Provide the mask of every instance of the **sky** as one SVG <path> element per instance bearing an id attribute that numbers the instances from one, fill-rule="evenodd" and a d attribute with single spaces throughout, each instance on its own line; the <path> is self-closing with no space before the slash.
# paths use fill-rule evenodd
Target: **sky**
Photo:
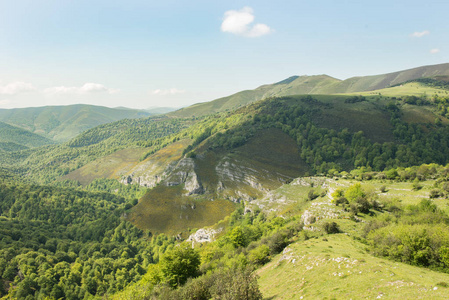
<path id="1" fill-rule="evenodd" d="M 382 74 L 422 66 L 449 62 L 449 1 L 415 1 L 289 0 L 220 1 L 208 0 L 173 1 L 129 0 L 0 0 L 0 108 L 12 108 L 81 103 L 114 107 L 120 106 L 143 109 L 151 107 L 182 107 L 195 103 L 209 101 L 247 89 L 253 89 L 261 85 L 280 81 L 294 75 L 312 75 L 325 74 L 341 79 L 357 76 Z"/>

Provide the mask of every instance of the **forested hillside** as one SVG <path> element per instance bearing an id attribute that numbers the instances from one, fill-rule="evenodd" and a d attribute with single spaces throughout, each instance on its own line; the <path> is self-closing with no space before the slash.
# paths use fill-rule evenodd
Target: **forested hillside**
<path id="1" fill-rule="evenodd" d="M 16 151 L 53 144 L 54 142 L 46 138 L 23 129 L 0 122 L 0 149 L 4 151 L 11 152 Z"/>
<path id="2" fill-rule="evenodd" d="M 55 145 L 7 144 L 26 140 L 11 130 L 9 135 L 19 140 L 6 142 L 0 158 L 0 293 L 7 299 L 249 299 L 399 297 L 446 298 L 449 285 L 449 167 L 449 100 L 445 76 L 417 78 L 413 76 L 446 74 L 429 67 L 356 81 L 362 84 L 393 83 L 404 77 L 407 82 L 385 89 L 345 95 L 276 95 L 295 82 L 312 90 L 321 84 L 337 84 L 338 80 L 325 76 L 290 78 L 277 84 L 278 92 L 268 95 L 273 86 L 261 87 L 267 98 L 246 104 L 224 101 L 200 105 L 197 116 L 177 118 L 175 114 L 138 119 L 127 119 L 96 126 L 63 143 Z M 241 92 L 241 100 L 252 93 Z"/>
<path id="3" fill-rule="evenodd" d="M 167 144 L 171 139 L 165 140 L 167 136 L 189 126 L 195 120 L 174 120 L 162 117 L 155 117 L 153 118 L 130 120 L 124 120 L 99 126 L 89 130 L 68 142 L 62 144 L 50 146 L 33 150 L 28 150 L 11 153 L 4 153 L 1 159 L 2 165 L 7 167 L 23 177 L 26 180 L 45 184 L 50 183 L 89 162 L 122 149 L 141 147 L 148 147 L 147 151 L 155 151 L 153 149 L 158 149 Z"/>
<path id="4" fill-rule="evenodd" d="M 56 106 L 52 106 L 25 108 L 7 109 L 0 109 L 0 121 L 22 128 L 57 142 L 65 142 L 86 130 L 96 126 L 124 119 L 133 119 L 151 116 L 150 113 L 142 110 L 138 110 L 122 108 L 111 108 L 98 106 L 78 104 L 80 105 Z"/>

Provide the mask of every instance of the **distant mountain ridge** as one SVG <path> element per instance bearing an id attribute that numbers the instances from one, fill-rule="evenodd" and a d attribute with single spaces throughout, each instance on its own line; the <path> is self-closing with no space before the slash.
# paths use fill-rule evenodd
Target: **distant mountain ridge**
<path id="1" fill-rule="evenodd" d="M 434 65 L 424 66 L 406 70 L 379 75 L 354 77 L 344 80 L 337 79 L 327 75 L 297 76 L 293 76 L 273 84 L 263 85 L 253 90 L 247 90 L 209 102 L 195 104 L 168 114 L 179 117 L 198 116 L 205 115 L 234 108 L 269 97 L 294 95 L 301 94 L 335 94 L 361 92 L 371 91 L 386 88 L 412 80 L 423 78 L 429 78 L 449 75 L 449 63 Z"/>
<path id="2" fill-rule="evenodd" d="M 122 108 L 111 108 L 91 105 L 77 104 L 76 105 L 60 106 L 51 106 L 9 109 L 0 109 L 0 121 L 29 131 L 57 142 L 67 141 L 82 132 L 96 126 L 124 119 L 131 119 L 147 117 L 153 114 L 142 110 Z"/>
<path id="3" fill-rule="evenodd" d="M 0 149 L 6 151 L 14 151 L 43 146 L 53 144 L 53 141 L 24 129 L 4 123 L 5 122 L 0 122 Z"/>

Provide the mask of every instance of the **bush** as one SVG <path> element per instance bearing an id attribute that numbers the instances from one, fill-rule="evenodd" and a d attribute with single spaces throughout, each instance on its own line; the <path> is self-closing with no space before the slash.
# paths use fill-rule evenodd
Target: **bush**
<path id="1" fill-rule="evenodd" d="M 345 193 L 345 197 L 350 203 L 355 201 L 356 200 L 360 197 L 362 197 L 362 198 L 366 196 L 365 192 L 363 191 L 360 183 L 356 183 L 348 188 Z"/>
<path id="2" fill-rule="evenodd" d="M 189 299 L 200 300 L 216 299 L 227 300 L 259 300 L 263 298 L 257 283 L 257 275 L 256 277 L 250 268 L 238 269 L 228 270 L 220 269 L 215 272 L 193 279 L 189 279 L 184 286 L 174 289 L 166 285 L 159 285 L 154 288 L 149 299 L 154 300 L 162 299 L 167 300 Z"/>
<path id="3" fill-rule="evenodd" d="M 308 200 L 311 201 L 319 197 L 319 195 L 317 192 L 316 194 L 314 190 L 310 190 L 308 194 Z"/>
<path id="4" fill-rule="evenodd" d="M 405 262 L 414 265 L 428 267 L 438 267 L 442 264 L 446 265 L 446 260 L 449 256 L 449 227 L 444 224 L 431 225 L 429 224 L 412 225 L 406 224 L 400 225 L 390 225 L 373 231 L 369 233 L 367 238 L 371 245 L 375 255 L 390 257 L 395 260 Z"/>
<path id="5" fill-rule="evenodd" d="M 340 230 L 338 224 L 335 222 L 326 222 L 323 224 L 323 228 L 324 230 L 327 234 L 331 234 L 340 233 Z"/>
<path id="6" fill-rule="evenodd" d="M 279 253 L 288 245 L 288 241 L 287 236 L 280 232 L 277 232 L 271 236 L 268 241 L 268 247 L 270 248 L 270 252 L 271 254 L 275 254 Z"/>
<path id="7" fill-rule="evenodd" d="M 262 295 L 259 289 L 257 282 L 257 278 L 249 268 L 246 268 L 242 270 L 233 270 L 217 274 L 216 280 L 214 284 L 211 289 L 212 299 L 231 300 L 258 300 L 262 299 Z"/>
<path id="8" fill-rule="evenodd" d="M 340 197 L 338 198 L 334 201 L 337 206 L 341 204 L 346 205 L 344 204 L 349 204 L 349 201 L 344 197 Z"/>
<path id="9" fill-rule="evenodd" d="M 414 180 L 413 184 L 412 185 L 412 190 L 416 190 L 415 191 L 422 189 L 422 185 L 420 184 L 418 180 Z"/>
<path id="10" fill-rule="evenodd" d="M 355 214 L 361 213 L 365 213 L 365 214 L 369 213 L 372 206 L 370 202 L 364 197 L 359 197 L 352 203 L 351 204 L 351 211 Z"/>
<path id="11" fill-rule="evenodd" d="M 429 198 L 434 199 L 432 198 L 437 198 L 441 196 L 442 196 L 442 194 L 439 189 L 434 189 L 430 191 Z"/>
<path id="12" fill-rule="evenodd" d="M 270 248 L 267 245 L 263 244 L 258 247 L 250 251 L 248 255 L 248 258 L 251 263 L 258 265 L 262 265 L 266 263 L 270 260 L 269 256 L 270 252 Z"/>

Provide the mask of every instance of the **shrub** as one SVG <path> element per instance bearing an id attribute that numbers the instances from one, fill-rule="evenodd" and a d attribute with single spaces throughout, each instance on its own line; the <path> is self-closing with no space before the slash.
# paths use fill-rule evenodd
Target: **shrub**
<path id="1" fill-rule="evenodd" d="M 338 189 L 335 190 L 331 195 L 334 200 L 340 198 L 341 196 L 342 198 L 344 194 L 343 190 L 338 188 Z"/>
<path id="2" fill-rule="evenodd" d="M 258 300 L 262 299 L 262 295 L 259 289 L 257 282 L 257 278 L 255 274 L 248 268 L 241 270 L 232 270 L 227 272 L 223 272 L 218 275 L 212 288 L 211 289 L 212 299 L 231 300 Z"/>
<path id="3" fill-rule="evenodd" d="M 366 196 L 365 192 L 363 191 L 360 183 L 356 183 L 348 188 L 345 193 L 345 197 L 350 203 L 355 201 L 357 198 Z"/>
<path id="4" fill-rule="evenodd" d="M 337 206 L 341 204 L 346 205 L 344 204 L 349 204 L 349 201 L 344 197 L 340 197 L 338 198 L 334 201 Z"/>
<path id="5" fill-rule="evenodd" d="M 442 263 L 446 265 L 446 260 L 449 256 L 449 226 L 442 224 L 433 225 L 427 224 L 404 224 L 400 225 L 390 225 L 373 231 L 369 233 L 367 238 L 372 246 L 375 255 L 390 257 L 395 260 L 405 262 L 414 265 L 429 267 L 429 266 L 438 267 Z"/>
<path id="6" fill-rule="evenodd" d="M 335 222 L 326 222 L 323 224 L 323 228 L 324 230 L 327 234 L 331 234 L 340 233 L 340 230 L 338 224 Z"/>
<path id="7" fill-rule="evenodd" d="M 430 191 L 429 198 L 437 198 L 441 196 L 442 196 L 442 194 L 439 189 L 434 189 Z"/>
<path id="8" fill-rule="evenodd" d="M 313 189 L 309 191 L 308 196 L 308 200 L 311 201 L 319 197 L 319 195 L 320 194 L 316 193 L 315 192 Z"/>
<path id="9" fill-rule="evenodd" d="M 413 183 L 412 185 L 412 189 L 416 191 L 422 189 L 422 185 L 419 182 L 417 178 L 416 178 Z"/>
<path id="10" fill-rule="evenodd" d="M 263 244 L 258 247 L 250 251 L 248 255 L 248 258 L 251 263 L 258 265 L 262 265 L 266 263 L 270 260 L 269 256 L 270 252 L 270 248 L 267 245 Z"/>
<path id="11" fill-rule="evenodd" d="M 372 206 L 370 202 L 364 197 L 359 197 L 352 203 L 351 204 L 351 210 L 354 214 L 363 213 L 367 214 Z"/>
<path id="12" fill-rule="evenodd" d="M 286 235 L 280 232 L 276 232 L 268 239 L 268 243 L 267 244 L 270 249 L 270 253 L 272 254 L 276 254 L 281 252 L 288 244 L 288 240 Z"/>

